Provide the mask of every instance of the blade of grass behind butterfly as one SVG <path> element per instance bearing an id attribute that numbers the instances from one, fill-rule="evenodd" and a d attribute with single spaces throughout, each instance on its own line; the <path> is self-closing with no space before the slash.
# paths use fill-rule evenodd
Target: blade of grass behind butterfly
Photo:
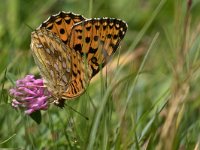
<path id="1" fill-rule="evenodd" d="M 19 61 L 19 59 L 22 55 L 22 52 L 18 52 L 20 53 L 17 53 L 15 57 L 13 57 L 15 58 L 11 60 L 11 63 L 10 61 L 7 67 L 7 71 L 8 73 L 10 69 L 15 65 L 16 65 L 17 61 Z M 3 71 L 0 75 L 0 82 L 4 77 L 4 73 Z M 5 57 L 4 57 L 2 58 L 7 58 Z"/>
<path id="2" fill-rule="evenodd" d="M 67 104 L 65 102 L 65 107 L 61 110 L 57 106 L 55 112 L 56 118 L 52 119 L 52 114 L 51 110 L 48 110 L 48 115 L 53 123 L 49 124 L 51 128 L 51 134 L 53 137 L 54 133 L 58 135 L 58 138 L 54 139 L 57 143 L 56 146 L 59 147 L 60 145 L 61 144 L 66 146 L 70 148 L 71 149 L 73 149 L 74 143 L 73 145 L 74 141 L 71 139 L 75 139 L 75 140 L 80 138 L 80 135 L 78 131 L 79 127 L 79 125 L 76 121 L 80 119 L 77 119 L 79 115 L 75 109 Z M 68 141 L 67 142 L 67 145 L 66 142 L 63 143 L 63 134 L 65 137 L 64 141 Z M 75 111 L 76 113 L 74 113 Z M 61 127 L 63 128 L 60 128 Z"/>
<path id="3" fill-rule="evenodd" d="M 120 84 L 122 83 L 120 82 L 129 81 L 129 82 L 134 78 L 135 78 L 133 82 L 135 82 L 128 88 L 130 88 L 128 96 L 126 99 L 125 106 L 121 109 L 123 110 L 122 112 L 122 116 L 125 116 L 126 114 L 126 110 L 130 100 L 131 96 L 133 93 L 137 78 L 139 77 L 139 73 L 141 73 L 143 67 L 148 55 L 149 55 L 150 51 L 152 48 L 152 47 L 155 43 L 156 39 L 157 39 L 159 34 L 156 34 L 150 45 L 148 50 L 143 60 L 139 70 L 136 75 L 131 73 L 131 74 L 125 77 L 119 81 L 117 85 L 114 86 L 117 87 L 119 83 Z M 117 143 L 115 142 L 119 142 L 118 139 L 119 141 L 118 137 L 119 138 L 118 136 L 120 135 L 120 130 L 119 132 L 121 125 L 122 127 L 122 124 L 124 117 L 121 117 L 121 121 L 120 119 L 118 125 L 116 125 L 115 130 L 118 131 L 114 136 L 113 140 L 116 144 L 112 144 L 115 145 L 111 148 L 115 150 Z M 129 133 L 130 134 L 126 136 L 127 138 L 127 143 L 125 145 L 127 144 L 128 145 L 130 144 L 128 140 L 128 137 L 133 137 L 134 133 L 135 135 L 135 129 L 134 131 L 130 131 Z M 128 100 L 129 98 L 129 102 Z"/>
<path id="4" fill-rule="evenodd" d="M 108 127 L 109 121 L 106 119 L 109 118 L 109 114 L 108 114 L 110 102 L 109 104 L 109 99 L 108 97 L 107 104 L 105 106 L 102 116 L 102 120 L 99 125 L 100 125 L 99 129 L 101 132 L 102 130 L 101 135 L 103 138 L 98 138 L 98 142 L 100 143 L 99 146 L 100 149 L 106 149 L 107 145 L 108 135 L 109 135 L 108 131 L 109 125 Z M 108 87 L 107 84 L 107 66 L 105 66 L 106 72 L 106 76 L 104 77 L 103 78 L 102 64 L 100 67 L 100 75 L 101 91 L 100 100 L 102 100 L 106 91 Z"/>
<path id="5" fill-rule="evenodd" d="M 88 17 L 91 18 L 92 18 L 92 14 L 93 6 L 93 0 L 89 0 L 89 6 Z"/>
<path id="6" fill-rule="evenodd" d="M 140 74 L 141 73 L 143 69 L 148 56 L 149 56 L 149 54 L 153 46 L 158 38 L 159 34 L 157 33 L 154 37 L 151 43 L 151 45 L 150 45 L 148 50 L 147 51 L 146 55 L 145 55 L 141 65 L 140 66 L 140 67 L 133 82 L 133 85 L 129 88 L 131 88 L 129 92 L 128 96 L 125 103 L 125 107 L 122 112 L 122 116 L 120 121 L 119 122 L 119 128 L 123 128 L 121 126 L 124 118 L 126 114 L 127 108 L 128 110 L 128 105 L 130 101 L 132 98 L 133 93 L 135 89 L 136 84 L 138 81 Z"/>
<path id="7" fill-rule="evenodd" d="M 115 88 L 115 85 L 110 85 L 105 93 L 104 98 L 103 96 L 102 104 L 101 104 L 96 116 L 95 121 L 92 127 L 93 127 L 90 135 L 90 139 L 89 142 L 90 140 L 88 147 L 88 149 L 92 149 L 95 141 L 94 141 L 98 126 L 99 122 L 103 112 L 108 99 L 109 99 L 110 94 L 113 88 Z M 123 116 L 124 116 L 129 102 L 133 91 L 135 86 L 135 84 L 139 75 L 140 71 L 141 72 L 148 55 L 155 42 L 158 37 L 158 34 L 156 34 L 151 44 L 149 49 L 146 54 L 144 59 L 138 72 L 138 74 L 135 79 L 134 82 L 134 84 L 132 88 L 128 98 L 127 99 L 125 107 L 123 112 Z M 120 73 L 122 69 L 122 67 L 120 67 L 117 71 L 115 77 L 112 79 L 117 81 L 118 80 L 114 78 L 117 78 L 118 74 L 120 74 Z M 120 127 L 123 120 L 122 119 L 119 123 L 119 127 Z"/>
<path id="8" fill-rule="evenodd" d="M 190 51 L 194 51 L 195 47 L 197 49 L 193 60 L 192 63 L 193 64 L 195 64 L 198 60 L 200 53 L 200 43 L 199 45 L 200 41 L 200 23 L 197 27 L 196 31 L 192 34 L 192 37 L 193 41 L 191 41 L 192 45 L 191 43 L 192 47 L 192 50 Z"/>
<path id="9" fill-rule="evenodd" d="M 111 91 L 112 91 L 112 86 L 109 86 L 106 92 L 102 101 L 102 103 L 96 115 L 98 117 L 96 117 L 93 125 L 91 130 L 89 143 L 88 145 L 88 149 L 93 149 L 93 148 L 95 141 L 95 137 L 96 135 L 99 122 L 106 103 Z M 128 50 L 129 53 L 132 49 L 136 48 L 135 47 L 149 27 L 155 18 L 156 16 L 159 12 L 166 1 L 167 0 L 164 0 L 160 1 L 160 2 L 158 6 L 153 13 L 151 18 L 150 19 L 144 26 L 141 31 L 136 38 L 136 39 L 131 45 Z M 130 96 L 129 97 L 127 100 L 126 104 L 127 106 L 130 100 Z M 133 95 L 132 94 L 133 90 L 131 90 L 132 92 L 128 95 Z M 146 56 L 144 60 L 146 60 L 147 57 Z M 119 69 L 120 71 L 122 67 L 120 67 Z M 141 67 L 140 72 L 142 68 L 143 67 Z M 116 75 L 117 77 L 117 73 L 116 71 Z M 155 36 L 158 37 L 158 35 Z M 120 125 L 122 124 L 120 123 L 119 123 Z M 155 37 L 154 40 L 156 39 Z M 118 72 L 120 72 L 119 70 Z M 148 55 L 148 52 L 147 53 Z M 144 62 L 143 63 L 144 65 Z M 125 109 L 126 111 L 126 108 Z M 125 115 L 125 112 L 124 113 Z"/>
<path id="10" fill-rule="evenodd" d="M 100 124 L 100 120 L 102 116 L 103 112 L 105 108 L 105 106 L 109 98 L 111 93 L 121 81 L 120 81 L 115 84 L 110 84 L 105 92 L 98 110 L 97 111 L 97 112 L 94 118 L 95 120 L 93 122 L 92 127 L 90 133 L 89 141 L 87 149 L 93 149 L 94 144 L 96 139 L 97 130 Z M 123 66 L 121 66 L 116 70 L 115 75 L 113 78 L 113 80 L 118 81 L 118 77 L 121 73 Z M 126 80 L 129 77 L 125 77 Z"/>
<path id="11" fill-rule="evenodd" d="M 142 121 L 146 119 L 150 113 L 154 113 L 152 117 L 148 122 L 143 129 L 143 130 L 138 140 L 141 145 L 143 145 L 142 141 L 143 142 L 144 142 L 146 137 L 150 137 L 152 136 L 154 137 L 157 132 L 154 132 L 151 130 L 157 130 L 157 128 L 155 129 L 155 126 L 152 125 L 156 123 L 154 122 L 158 122 L 158 116 L 160 113 L 165 107 L 168 102 L 170 95 L 169 96 L 170 92 L 170 91 L 168 88 L 155 102 L 150 109 L 149 109 L 143 113 L 139 119 L 138 120 L 135 126 L 134 126 L 132 131 L 130 131 L 129 136 L 131 137 L 136 131 L 140 124 L 142 124 Z M 134 147 L 134 142 L 129 146 Z M 158 107 L 159 103 L 162 103 L 159 105 L 162 105 Z M 163 100 L 163 99 L 165 99 L 164 103 Z M 155 110 L 155 112 L 152 111 Z M 148 135 L 150 136 L 147 136 Z"/>
<path id="12" fill-rule="evenodd" d="M 102 99 L 101 104 L 99 107 L 95 116 L 94 119 L 91 129 L 89 138 L 88 142 L 89 141 L 87 148 L 88 150 L 93 149 L 94 143 L 95 143 L 97 130 L 100 123 L 100 120 L 102 116 L 104 109 L 108 99 L 109 99 L 110 94 L 113 88 L 113 85 L 109 85 Z M 120 71 L 119 71 L 117 72 L 115 73 L 118 74 L 119 74 Z"/>
<path id="13" fill-rule="evenodd" d="M 6 79 L 7 68 L 6 67 L 3 79 L 1 80 L 0 81 L 1 84 L 0 85 L 2 85 L 0 88 L 1 88 L 0 93 L 0 103 L 1 105 L 1 100 L 4 100 L 5 103 L 7 98 L 5 98 L 6 94 L 7 91 L 5 91 L 4 86 Z"/>
<path id="14" fill-rule="evenodd" d="M 85 123 L 84 125 L 84 129 L 86 129 L 85 124 L 86 126 L 85 120 L 86 122 L 88 118 L 82 114 L 82 113 L 78 107 L 78 109 L 76 108 L 75 110 L 74 106 L 76 106 L 76 104 L 72 106 L 70 105 L 72 104 L 66 104 L 65 102 L 65 107 L 63 108 L 65 112 L 64 114 L 65 116 L 63 120 L 63 116 L 59 115 L 63 112 L 58 113 L 59 119 L 59 123 L 61 123 L 64 131 L 60 131 L 65 135 L 65 138 L 68 142 L 70 149 L 72 149 L 76 140 L 79 141 L 84 141 L 84 139 L 82 135 L 85 133 L 85 130 L 80 130 L 83 129 L 81 126 L 82 126 L 81 122 L 85 121 L 83 122 Z M 79 104 L 80 104 L 80 101 L 78 100 L 75 101 Z M 83 118 L 82 121 L 81 120 L 80 118 Z"/>
<path id="15" fill-rule="evenodd" d="M 64 114 L 68 116 L 65 116 L 66 120 L 64 119 L 63 118 L 60 114 L 61 113 L 58 114 L 59 118 L 60 121 L 58 121 L 62 124 L 63 128 L 63 134 L 64 134 L 67 141 L 69 145 L 69 148 L 72 149 L 73 147 L 72 148 L 72 143 L 70 138 L 70 134 L 67 130 L 68 127 L 66 126 L 69 124 L 71 113 L 68 111 L 70 111 L 67 107 L 64 109 L 66 113 Z M 66 122 L 67 119 L 67 124 Z"/>
<path id="16" fill-rule="evenodd" d="M 15 134 L 12 135 L 8 138 L 2 141 L 0 141 L 0 145 L 1 145 L 7 142 L 11 139 L 15 137 L 17 135 Z"/>
<path id="17" fill-rule="evenodd" d="M 152 14 L 151 18 L 148 21 L 144 26 L 134 41 L 129 48 L 127 52 L 131 52 L 132 48 L 133 50 L 137 44 L 143 36 L 144 34 L 150 26 L 153 21 L 160 11 L 162 7 L 163 7 L 166 2 L 166 0 L 161 0 L 159 4 L 155 10 Z M 133 85 L 131 88 L 130 92 L 126 101 L 125 108 L 122 116 L 124 116 L 126 112 L 127 107 L 131 98 L 131 94 L 132 95 L 135 88 L 135 85 L 138 79 L 139 75 L 142 70 L 144 64 L 149 52 L 151 49 L 151 48 L 158 37 L 158 35 L 157 33 L 152 41 L 151 45 L 145 56 L 141 65 L 138 72 L 138 76 L 137 74 Z M 122 119 L 119 124 L 120 127 L 121 125 L 121 124 L 123 120 Z M 123 117 L 121 118 L 123 119 Z"/>
<path id="18" fill-rule="evenodd" d="M 53 120 L 50 112 L 49 111 L 48 109 L 47 112 L 47 113 L 49 121 L 49 126 L 51 133 L 51 139 L 53 143 L 52 144 L 55 150 L 56 148 L 57 150 L 57 141 L 54 141 L 57 139 L 54 139 L 54 135 L 56 132 L 54 126 Z"/>
<path id="19" fill-rule="evenodd" d="M 139 33 L 136 37 L 133 43 L 130 45 L 128 50 L 127 51 L 127 52 L 131 52 L 136 46 L 144 35 L 154 20 L 163 7 L 167 0 L 161 0 L 159 4 L 156 8 L 154 12 L 153 12 L 151 17 L 145 24 Z"/>
<path id="20" fill-rule="evenodd" d="M 108 99 L 109 99 L 110 94 L 115 87 L 116 83 L 115 85 L 111 84 L 112 85 L 109 85 L 103 97 L 102 102 L 98 110 L 93 124 L 92 127 L 90 135 L 89 143 L 87 148 L 89 149 L 93 149 L 94 144 L 95 142 L 95 138 L 97 131 L 98 126 L 100 122 L 100 120 L 102 116 L 106 104 Z M 116 72 L 114 78 L 113 76 L 113 80 L 116 80 L 117 82 L 118 75 L 121 73 L 123 66 L 120 66 L 118 70 Z M 153 43 L 154 43 L 158 36 L 158 34 L 156 34 L 156 35 L 152 43 Z M 149 53 L 148 52 L 151 50 L 149 49 L 144 60 L 146 60 L 147 57 Z M 126 104 L 128 105 L 129 100 Z M 150 45 L 152 46 L 154 44 Z M 141 73 L 141 68 L 140 71 Z M 126 111 L 126 108 L 125 109 Z"/>
<path id="21" fill-rule="evenodd" d="M 31 148 L 35 149 L 36 147 L 36 145 L 35 140 L 33 135 L 35 134 L 32 132 L 30 132 L 31 124 L 31 120 L 30 116 L 28 116 L 22 113 L 21 116 L 22 114 L 22 120 L 23 118 L 22 122 L 23 120 L 24 134 L 25 138 L 24 138 L 26 142 L 26 144 L 28 144 Z"/>

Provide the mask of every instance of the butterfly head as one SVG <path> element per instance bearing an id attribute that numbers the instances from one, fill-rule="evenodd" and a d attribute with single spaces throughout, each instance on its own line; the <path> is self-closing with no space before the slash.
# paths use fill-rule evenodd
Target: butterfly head
<path id="1" fill-rule="evenodd" d="M 53 102 L 55 105 L 61 108 L 63 108 L 65 103 L 65 100 L 61 98 L 61 99 L 56 98 Z"/>
<path id="2" fill-rule="evenodd" d="M 57 95 L 54 93 L 56 95 L 51 95 L 49 98 L 50 103 L 52 103 L 61 108 L 65 107 L 64 106 L 64 102 L 66 100 L 62 98 L 58 92 Z"/>

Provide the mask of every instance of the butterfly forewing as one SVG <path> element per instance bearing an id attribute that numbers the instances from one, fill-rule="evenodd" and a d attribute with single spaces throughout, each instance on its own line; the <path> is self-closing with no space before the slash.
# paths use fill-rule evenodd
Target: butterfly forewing
<path id="1" fill-rule="evenodd" d="M 85 19 L 82 15 L 74 14 L 70 12 L 60 12 L 59 14 L 53 15 L 47 19 L 47 20 L 43 22 L 39 28 L 45 27 L 47 29 L 54 33 L 66 44 L 67 44 L 68 38 L 70 34 L 72 26 L 76 23 L 80 22 L 81 21 L 85 20 Z"/>
<path id="2" fill-rule="evenodd" d="M 87 59 L 89 65 L 91 66 L 92 70 L 92 76 L 96 75 L 99 71 L 101 67 L 105 66 L 105 64 L 109 61 L 110 57 L 116 50 L 117 49 L 120 42 L 123 38 L 126 32 L 127 28 L 127 24 L 121 20 L 109 18 L 93 18 L 95 19 L 91 19 L 85 20 L 74 25 L 72 29 L 69 41 L 69 47 L 74 50 L 79 52 L 83 56 L 85 55 Z"/>

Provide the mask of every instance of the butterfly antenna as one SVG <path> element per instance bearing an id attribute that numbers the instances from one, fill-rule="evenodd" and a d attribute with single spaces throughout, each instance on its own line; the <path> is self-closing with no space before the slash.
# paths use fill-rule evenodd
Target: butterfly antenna
<path id="1" fill-rule="evenodd" d="M 72 107 L 68 105 L 65 103 L 65 105 L 75 112 L 79 114 L 81 116 L 87 120 L 89 120 L 89 118 L 85 116 L 81 113 L 76 110 Z"/>
<path id="2" fill-rule="evenodd" d="M 24 23 L 25 25 L 26 26 L 33 31 L 35 30 L 30 26 L 28 24 Z"/>

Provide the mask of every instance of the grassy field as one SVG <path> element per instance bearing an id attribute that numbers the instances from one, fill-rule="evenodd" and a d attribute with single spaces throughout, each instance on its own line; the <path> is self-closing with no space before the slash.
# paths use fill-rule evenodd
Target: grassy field
<path id="1" fill-rule="evenodd" d="M 153 0 L 149 1 L 143 0 L 104 0 L 100 1 L 86 0 L 48 0 L 44 1 L 38 0 L 31 1 L 25 0 L 1 0 L 0 7 L 0 126 L 0 149 L 39 149 L 44 150 L 59 149 L 85 149 L 92 150 L 96 149 L 119 150 L 133 149 L 168 150 L 196 150 L 200 149 L 200 55 L 200 0 Z M 42 111 L 42 120 L 39 125 L 27 115 L 12 108 L 11 103 L 12 98 L 8 95 L 8 90 L 14 86 L 16 80 L 22 78 L 28 74 L 33 74 L 39 77 L 39 71 L 33 59 L 30 49 L 31 32 L 36 28 L 51 15 L 57 13 L 62 10 L 68 12 L 68 11 L 83 15 L 88 18 L 97 17 L 110 17 L 124 19 L 128 25 L 128 30 L 116 53 L 108 65 L 98 74 L 93 78 L 86 92 L 75 100 L 66 102 L 69 107 L 61 109 L 53 105 L 46 111 Z M 89 118 L 89 121 L 77 113 L 73 109 L 79 112 L 83 115 Z"/>

